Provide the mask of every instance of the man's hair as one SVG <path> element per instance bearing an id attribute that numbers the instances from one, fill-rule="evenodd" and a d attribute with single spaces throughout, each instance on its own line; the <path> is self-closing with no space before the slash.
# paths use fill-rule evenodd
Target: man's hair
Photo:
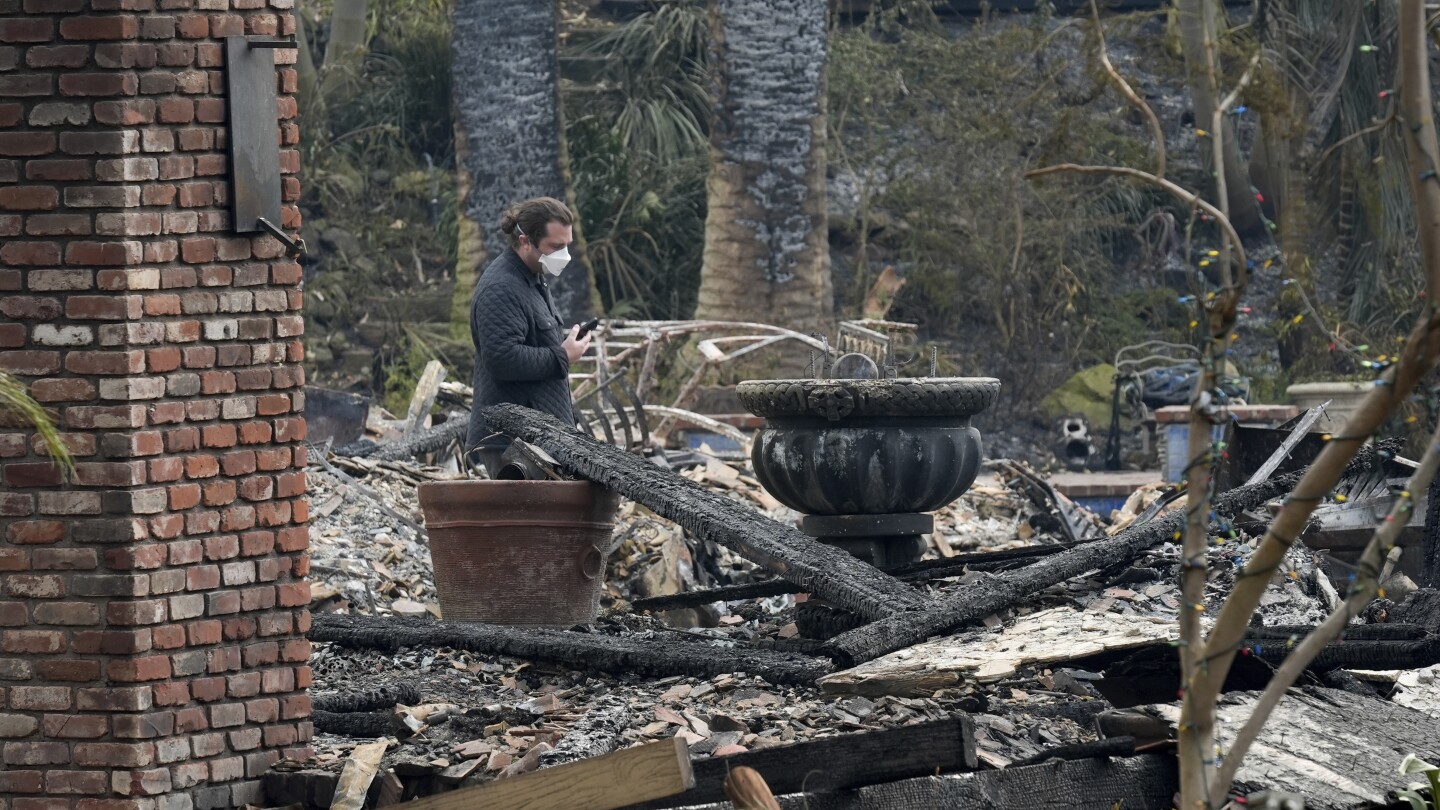
<path id="1" fill-rule="evenodd" d="M 572 226 L 575 218 L 570 208 L 563 202 L 552 197 L 537 197 L 510 206 L 503 214 L 500 225 L 502 233 L 507 237 L 510 246 L 518 248 L 518 238 L 521 232 L 530 238 L 531 244 L 538 246 L 538 242 L 548 234 L 548 223 L 555 222 L 563 226 Z"/>

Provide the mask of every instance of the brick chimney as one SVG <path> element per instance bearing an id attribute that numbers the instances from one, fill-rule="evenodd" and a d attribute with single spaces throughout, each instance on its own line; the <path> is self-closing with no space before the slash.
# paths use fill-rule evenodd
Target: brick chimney
<path id="1" fill-rule="evenodd" d="M 234 234 L 229 207 L 224 36 L 294 34 L 290 0 L 79 0 L 0 0 L 0 368 L 19 377 L 49 410 L 77 464 L 68 482 L 25 423 L 0 413 L 0 810 L 180 810 L 262 804 L 258 778 L 281 755 L 309 753 L 308 601 L 300 268 L 273 237 Z M 277 51 L 285 228 L 299 226 L 293 51 Z"/>

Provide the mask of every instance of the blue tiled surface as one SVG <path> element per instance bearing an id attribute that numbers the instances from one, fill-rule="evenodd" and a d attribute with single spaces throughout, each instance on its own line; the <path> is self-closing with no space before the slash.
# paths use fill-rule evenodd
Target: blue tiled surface
<path id="1" fill-rule="evenodd" d="M 1170 423 L 1165 426 L 1166 452 L 1164 470 L 1166 483 L 1177 483 L 1183 480 L 1188 461 L 1188 441 L 1189 427 L 1188 423 Z M 1213 440 L 1218 442 L 1223 438 L 1224 432 L 1223 426 L 1216 425 L 1212 431 Z"/>

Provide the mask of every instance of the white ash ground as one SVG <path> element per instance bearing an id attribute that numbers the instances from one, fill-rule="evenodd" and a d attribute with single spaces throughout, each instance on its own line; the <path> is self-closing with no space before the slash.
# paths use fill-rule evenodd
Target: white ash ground
<path id="1" fill-rule="evenodd" d="M 742 672 L 708 679 L 674 677 L 657 680 L 573 672 L 536 663 L 445 649 L 407 649 L 393 655 L 318 644 L 312 658 L 317 696 L 403 682 L 418 684 L 424 702 L 456 705 L 444 722 L 393 744 L 383 763 L 407 779 L 428 779 L 446 773 L 467 773 L 470 781 L 525 771 L 543 763 L 538 753 L 558 744 L 588 712 L 620 712 L 623 723 L 610 742 L 621 747 L 680 735 L 697 757 L 723 755 L 825 736 L 913 724 L 964 711 L 976 717 L 980 756 L 991 767 L 1002 767 L 1056 745 L 1094 740 L 1092 716 L 1109 705 L 1084 689 L 1066 691 L 1066 668 L 1028 668 L 1000 684 L 968 684 L 914 698 L 822 694 L 817 688 L 772 685 Z M 384 615 L 440 615 L 427 546 L 396 514 L 420 523 L 414 477 L 377 471 L 360 479 L 386 506 L 325 468 L 311 468 L 313 609 Z M 627 501 L 617 519 L 606 602 L 620 607 L 600 623 L 605 631 L 656 634 L 688 632 L 749 642 L 793 638 L 793 596 L 720 606 L 723 610 L 693 611 L 688 630 L 627 613 L 623 601 L 769 577 L 727 550 L 688 540 L 678 527 Z M 1125 615 L 1176 616 L 1179 549 L 1166 542 L 1123 567 L 1054 586 L 1021 607 L 1022 613 L 1062 604 Z M 1028 520 L 1036 509 L 992 479 L 984 479 L 938 516 L 928 557 L 1055 541 L 1035 534 Z M 770 498 L 744 470 L 716 462 L 684 475 L 786 522 L 796 515 Z M 1261 607 L 1267 624 L 1303 623 L 1319 616 L 1319 606 L 1299 580 L 1280 584 Z M 1206 601 L 1219 601 L 1234 574 L 1226 568 L 1249 551 L 1243 538 L 1211 549 L 1215 573 Z M 359 739 L 319 734 L 313 762 L 286 764 L 338 770 Z M 985 574 L 974 573 L 930 589 L 952 591 Z"/>
<path id="2" fill-rule="evenodd" d="M 446 649 L 406 649 L 394 655 L 318 644 L 312 658 L 317 696 L 404 681 L 419 684 L 425 703 L 454 703 L 463 710 L 448 721 L 395 744 L 386 756 L 386 765 L 413 774 L 437 773 L 483 756 L 473 778 L 534 766 L 525 756 L 540 744 L 555 745 L 587 711 L 622 700 L 631 719 L 616 741 L 622 746 L 681 735 L 697 757 L 754 750 L 804 739 L 925 722 L 963 711 L 975 714 L 981 754 L 992 765 L 1003 765 L 1055 745 L 1094 739 L 1083 706 L 1075 720 L 1070 705 L 1094 700 L 1047 691 L 1048 669 L 1002 684 L 962 686 L 919 698 L 824 695 L 817 688 L 775 686 L 740 672 L 711 679 L 673 677 L 659 680 L 568 672 L 529 662 Z M 384 615 L 440 614 L 427 548 L 415 532 L 364 493 L 324 468 L 311 468 L 313 609 Z M 628 502 L 618 516 L 608 589 L 612 601 L 769 577 L 726 549 L 696 546 L 675 526 Z M 950 553 L 1027 545 L 1026 506 L 992 481 L 984 483 L 938 516 L 930 556 L 940 556 L 938 542 Z M 689 631 L 744 640 L 793 637 L 792 596 L 762 601 L 759 609 L 736 603 L 709 628 Z M 717 463 L 685 474 L 784 521 L 796 515 L 772 500 L 744 471 Z M 420 522 L 413 482 L 374 473 L 361 481 L 397 513 Z M 338 769 L 358 740 L 321 734 L 315 739 L 316 759 L 306 765 Z"/>
<path id="3" fill-rule="evenodd" d="M 485 757 L 476 773 L 492 776 L 511 767 L 539 744 L 553 746 L 592 708 L 610 708 L 618 699 L 628 710 L 630 721 L 615 741 L 619 748 L 678 735 L 686 739 L 694 756 L 725 755 L 786 744 L 790 742 L 938 720 L 963 710 L 974 714 L 983 757 L 992 765 L 1003 765 L 1055 745 L 1095 739 L 1089 726 L 1044 710 L 1076 703 L 1077 698 L 1044 692 L 1047 672 L 1005 685 L 944 690 L 926 698 L 825 695 L 813 688 L 774 685 L 742 673 L 706 679 L 675 677 L 651 680 L 560 671 L 536 664 L 451 650 L 404 650 L 396 654 L 342 649 L 321 643 L 312 657 L 317 695 L 402 682 L 418 684 L 425 703 L 454 703 L 465 712 L 393 746 L 385 761 L 389 768 L 401 763 L 413 773 L 442 770 L 470 758 Z M 318 734 L 315 741 L 316 759 L 309 766 L 338 768 L 351 749 L 362 740 Z"/>

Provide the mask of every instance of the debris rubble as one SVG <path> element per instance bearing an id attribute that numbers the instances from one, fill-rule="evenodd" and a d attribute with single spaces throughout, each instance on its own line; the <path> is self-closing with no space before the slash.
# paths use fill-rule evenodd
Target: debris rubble
<path id="1" fill-rule="evenodd" d="M 820 806 L 828 790 L 862 788 L 877 797 L 907 796 L 915 779 L 935 780 L 957 795 L 994 790 L 992 774 L 1023 774 L 1045 762 L 1126 787 L 1138 802 L 1173 778 L 1173 747 L 1173 697 L 1180 681 L 1174 658 L 1181 561 L 1176 532 L 1184 502 L 1168 505 L 1164 487 L 1148 487 L 1112 516 L 1099 516 L 1035 483 L 1041 477 L 1013 461 L 988 464 L 976 486 L 937 514 L 922 561 L 895 568 L 882 578 L 911 593 L 917 607 L 874 622 L 800 593 L 806 588 L 775 576 L 775 562 L 694 522 L 689 531 L 638 502 L 626 501 L 616 517 L 601 616 L 588 626 L 543 631 L 447 623 L 440 608 L 414 487 L 423 482 L 465 477 L 443 453 L 421 461 L 331 452 L 310 468 L 315 755 L 306 762 L 282 761 L 265 777 L 273 804 L 315 804 L 379 754 L 364 806 L 391 804 L 539 773 L 672 739 L 684 748 L 693 787 L 635 807 L 727 807 L 725 780 L 738 767 L 754 768 L 779 807 Z M 1424 590 L 1419 602 L 1389 602 L 1384 624 L 1362 624 L 1320 656 L 1299 685 L 1309 701 L 1372 700 L 1406 728 L 1434 721 L 1440 651 L 1435 612 Z M 1332 609 L 1337 588 L 1315 554 L 1297 545 L 1263 599 L 1242 660 L 1227 681 L 1228 705 L 1252 700 L 1286 650 Z M 674 467 L 649 466 L 684 491 L 703 491 L 716 516 L 748 509 L 750 526 L 792 526 L 799 516 L 762 489 L 744 460 L 701 453 Z M 1218 607 L 1253 542 L 1246 519 L 1286 493 L 1290 476 L 1222 492 L 1215 506 L 1226 530 L 1211 547 L 1207 609 Z M 958 722 L 955 748 L 923 748 L 943 762 L 864 753 Z M 1401 783 L 1381 777 L 1379 753 L 1366 783 L 1332 790 L 1330 807 L 1354 806 Z M 1267 779 L 1259 761 L 1242 772 L 1255 790 L 1290 790 L 1295 779 Z M 798 767 L 813 770 L 812 784 L 793 784 L 778 774 Z M 1435 741 L 1407 740 L 1420 757 L 1440 758 Z M 903 636 L 872 635 L 887 625 L 910 625 Z M 1363 452 L 1353 469 L 1368 471 L 1379 457 Z M 573 461 L 551 447 L 545 450 L 567 469 Z"/>

